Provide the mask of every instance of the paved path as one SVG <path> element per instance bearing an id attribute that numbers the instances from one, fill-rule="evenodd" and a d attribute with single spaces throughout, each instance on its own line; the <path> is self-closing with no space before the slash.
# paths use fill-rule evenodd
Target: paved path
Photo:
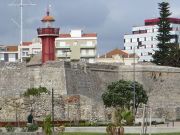
<path id="1" fill-rule="evenodd" d="M 102 133 L 106 133 L 106 127 L 66 127 L 65 132 L 87 132 Z M 148 126 L 147 133 L 149 133 L 151 131 L 151 133 L 180 133 L 180 128 L 179 126 L 173 127 L 166 127 L 165 124 L 163 128 L 163 126 L 153 127 L 155 126 L 151 127 L 151 129 Z M 137 127 L 124 127 L 125 129 L 125 133 L 141 133 L 141 129 L 143 129 L 139 126 Z"/>

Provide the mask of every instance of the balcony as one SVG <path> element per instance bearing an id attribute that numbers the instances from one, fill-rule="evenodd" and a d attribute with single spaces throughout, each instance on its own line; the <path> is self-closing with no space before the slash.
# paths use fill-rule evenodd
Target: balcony
<path id="1" fill-rule="evenodd" d="M 85 44 L 81 44 L 81 48 L 96 48 L 96 45 L 95 44 L 89 45 Z"/>
<path id="2" fill-rule="evenodd" d="M 96 57 L 96 54 L 81 54 L 81 57 L 86 58 L 90 58 L 88 57 L 92 58 Z"/>
<path id="3" fill-rule="evenodd" d="M 59 28 L 39 28 L 37 29 L 38 35 L 39 37 L 44 36 L 52 36 L 59 37 Z"/>

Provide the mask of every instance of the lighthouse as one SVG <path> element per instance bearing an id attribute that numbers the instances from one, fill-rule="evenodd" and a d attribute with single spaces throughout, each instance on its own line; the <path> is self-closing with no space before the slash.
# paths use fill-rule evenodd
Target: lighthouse
<path id="1" fill-rule="evenodd" d="M 46 16 L 43 17 L 42 20 L 41 20 L 44 26 L 40 28 L 37 29 L 38 37 L 41 38 L 42 44 L 42 63 L 45 63 L 47 61 L 54 61 L 55 59 L 55 38 L 58 37 L 59 37 L 59 28 L 54 28 L 53 25 L 52 25 L 55 20 L 53 16 L 50 16 L 50 13 L 48 9 L 46 15 Z"/>

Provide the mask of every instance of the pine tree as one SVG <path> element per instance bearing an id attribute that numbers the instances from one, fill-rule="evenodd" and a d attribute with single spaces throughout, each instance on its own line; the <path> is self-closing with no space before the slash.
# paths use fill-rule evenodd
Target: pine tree
<path id="1" fill-rule="evenodd" d="M 171 29 L 169 19 L 168 19 L 171 14 L 170 10 L 169 9 L 169 3 L 167 2 L 161 2 L 163 3 L 159 3 L 160 16 L 159 19 L 158 28 L 159 26 L 158 32 L 157 39 L 159 42 L 157 46 L 158 46 L 159 50 L 155 51 L 155 54 L 153 56 L 154 60 L 153 62 L 159 65 L 172 66 L 178 66 L 180 61 L 179 56 L 180 55 L 178 49 L 179 51 L 179 45 L 178 47 L 177 43 L 170 43 L 171 38 L 172 40 L 172 35 L 170 33 Z M 176 55 L 173 54 L 173 52 L 176 52 Z"/>
<path id="2" fill-rule="evenodd" d="M 168 18 L 171 14 L 169 10 L 169 3 L 165 2 L 161 2 L 163 3 L 159 3 L 160 16 L 158 26 L 159 27 L 158 32 L 157 39 L 159 42 L 157 46 L 158 46 L 159 50 L 157 50 L 153 56 L 154 60 L 154 64 L 155 63 L 159 65 L 166 65 L 166 61 L 168 54 L 167 55 L 168 49 L 167 43 L 170 41 L 171 37 L 170 32 L 170 21 L 169 23 Z"/>

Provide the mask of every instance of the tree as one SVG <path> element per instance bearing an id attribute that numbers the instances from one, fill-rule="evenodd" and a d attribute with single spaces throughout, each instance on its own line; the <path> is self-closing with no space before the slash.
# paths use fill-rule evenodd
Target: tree
<path id="1" fill-rule="evenodd" d="M 174 36 L 170 34 L 171 28 L 169 20 L 169 15 L 170 17 L 171 13 L 169 9 L 169 3 L 167 2 L 161 2 L 163 3 L 159 3 L 160 16 L 159 19 L 158 27 L 158 32 L 157 39 L 159 42 L 157 46 L 158 46 L 159 50 L 155 51 L 155 53 L 153 55 L 153 62 L 158 65 L 171 66 L 180 67 L 180 59 L 179 46 L 178 44 L 174 42 L 175 43 L 170 43 L 170 40 L 175 37 Z"/>
<path id="2" fill-rule="evenodd" d="M 134 96 L 133 86 L 134 86 L 132 81 L 118 80 L 120 81 L 114 82 L 107 86 L 107 90 L 102 94 L 102 98 L 105 106 L 108 107 L 114 107 L 113 118 L 112 117 L 113 123 L 113 124 L 108 126 L 106 129 L 107 133 L 110 135 L 115 135 L 116 133 L 119 135 L 123 135 L 124 133 L 124 128 L 121 126 L 124 124 L 129 124 L 133 122 L 134 121 L 134 117 L 132 114 L 132 110 L 131 112 L 129 111 L 130 109 L 133 105 L 132 101 L 133 101 Z M 136 96 L 136 107 L 138 107 L 140 103 L 147 103 L 148 98 L 147 97 L 146 93 L 144 90 L 142 85 L 137 82 L 135 82 L 135 86 L 136 90 L 135 92 Z M 120 126 L 121 127 L 116 127 L 116 126 Z"/>
<path id="3" fill-rule="evenodd" d="M 122 111 L 123 109 L 127 108 L 130 109 L 133 105 L 134 96 L 133 85 L 134 82 L 130 81 L 120 80 L 116 82 L 112 82 L 109 86 L 108 84 L 107 89 L 102 95 L 102 98 L 105 106 L 108 107 L 113 107 L 119 109 L 120 107 Z M 136 111 L 137 109 L 141 103 L 147 103 L 148 99 L 146 92 L 143 88 L 143 86 L 137 82 L 135 82 L 135 105 Z"/>

